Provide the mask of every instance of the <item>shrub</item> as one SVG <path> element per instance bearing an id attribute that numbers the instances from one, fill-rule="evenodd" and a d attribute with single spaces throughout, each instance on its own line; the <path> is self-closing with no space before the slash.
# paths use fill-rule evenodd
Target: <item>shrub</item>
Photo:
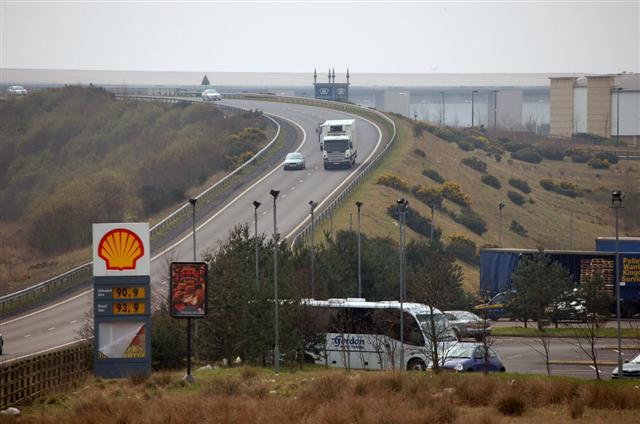
<path id="1" fill-rule="evenodd" d="M 475 242 L 472 241 L 461 235 L 457 235 L 449 237 L 449 243 L 447 246 L 447 252 L 451 253 L 455 257 L 468 263 L 473 264 L 479 264 L 479 259 Z"/>
<path id="2" fill-rule="evenodd" d="M 431 221 L 424 217 L 420 213 L 409 207 L 407 210 L 405 217 L 405 223 L 407 227 L 420 234 L 426 237 L 430 237 L 431 227 Z M 395 219 L 399 219 L 399 213 L 397 205 L 391 205 L 387 210 L 388 215 Z M 434 226 L 434 239 L 440 239 L 442 233 L 440 229 Z"/>
<path id="3" fill-rule="evenodd" d="M 445 179 L 435 170 L 431 169 L 426 169 L 422 171 L 422 174 L 427 177 L 438 183 L 444 183 Z"/>
<path id="4" fill-rule="evenodd" d="M 513 191 L 508 191 L 507 195 L 511 201 L 519 206 L 521 206 L 525 203 L 526 199 L 522 195 L 517 192 Z"/>
<path id="5" fill-rule="evenodd" d="M 515 220 L 512 220 L 511 224 L 510 225 L 510 230 L 519 235 L 524 237 L 528 234 L 528 230 L 521 224 Z"/>
<path id="6" fill-rule="evenodd" d="M 498 178 L 492 175 L 487 174 L 482 176 L 481 180 L 483 183 L 488 185 L 497 189 L 501 189 L 501 184 Z"/>
<path id="7" fill-rule="evenodd" d="M 588 163 L 589 166 L 595 169 L 607 169 L 610 167 L 610 163 L 605 159 L 603 159 L 595 157 L 589 160 Z"/>
<path id="8" fill-rule="evenodd" d="M 600 160 L 605 160 L 610 164 L 615 164 L 619 162 L 619 159 L 617 155 L 611 152 L 600 152 L 595 154 L 595 158 L 602 159 Z"/>
<path id="9" fill-rule="evenodd" d="M 430 131 L 430 127 L 426 124 L 423 122 L 419 122 L 419 121 L 414 123 L 413 128 L 413 132 L 415 137 L 420 137 L 423 133 L 426 129 L 426 131 Z"/>
<path id="10" fill-rule="evenodd" d="M 531 193 L 532 190 L 526 181 L 515 178 L 511 178 L 510 180 L 509 178 L 509 184 L 515 188 L 527 194 Z"/>
<path id="11" fill-rule="evenodd" d="M 420 186 L 415 188 L 414 188 L 413 192 L 416 198 L 422 202 L 429 206 L 439 207 L 442 205 L 443 199 L 442 190 L 438 188 L 432 188 L 425 186 Z"/>
<path id="12" fill-rule="evenodd" d="M 470 208 L 466 207 L 461 210 L 461 213 L 454 219 L 458 222 L 475 233 L 481 235 L 487 231 L 486 226 L 486 222 L 482 219 L 483 218 Z"/>
<path id="13" fill-rule="evenodd" d="M 526 403 L 524 399 L 523 400 L 524 395 L 517 392 L 509 392 L 499 397 L 496 402 L 496 408 L 502 415 L 507 416 L 521 416 L 524 412 L 526 408 Z"/>
<path id="14" fill-rule="evenodd" d="M 379 177 L 377 184 L 387 186 L 398 190 L 404 192 L 408 192 L 408 186 L 406 181 L 402 178 L 392 174 L 387 173 Z"/>
<path id="15" fill-rule="evenodd" d="M 509 152 L 513 152 L 521 150 L 530 147 L 530 145 L 522 143 L 516 142 L 507 142 L 503 144 L 503 148 Z"/>
<path id="16" fill-rule="evenodd" d="M 464 207 L 468 207 L 471 205 L 471 201 L 469 195 L 463 192 L 459 184 L 458 183 L 449 181 L 444 183 L 442 187 L 442 193 L 443 197 L 459 205 Z"/>
<path id="17" fill-rule="evenodd" d="M 415 148 L 414 150 L 414 154 L 423 158 L 426 158 L 426 154 L 423 150 L 419 148 Z"/>
<path id="18" fill-rule="evenodd" d="M 466 140 L 458 140 L 456 143 L 459 148 L 464 151 L 473 151 L 475 148 L 474 144 Z"/>
<path id="19" fill-rule="evenodd" d="M 461 163 L 477 171 L 482 173 L 486 172 L 487 167 L 487 163 L 478 158 L 474 156 L 470 157 L 469 157 L 462 159 Z"/>
<path id="20" fill-rule="evenodd" d="M 587 163 L 592 157 L 593 156 L 589 153 L 584 151 L 576 150 L 570 150 L 566 152 L 566 154 L 571 157 L 572 161 L 576 163 Z"/>
<path id="21" fill-rule="evenodd" d="M 536 151 L 530 148 L 519 150 L 511 153 L 512 158 L 530 163 L 537 164 L 542 163 L 543 159 Z"/>
<path id="22" fill-rule="evenodd" d="M 562 161 L 565 156 L 565 151 L 561 148 L 553 146 L 539 146 L 536 150 L 542 157 L 546 159 L 553 160 Z"/>
<path id="23" fill-rule="evenodd" d="M 550 179 L 541 179 L 540 184 L 544 189 L 548 191 L 552 191 L 565 196 L 574 198 L 577 197 L 582 196 L 582 191 L 577 185 L 570 182 L 564 182 L 556 183 Z"/>
<path id="24" fill-rule="evenodd" d="M 468 138 L 468 139 L 475 147 L 476 148 L 484 150 L 488 149 L 490 143 L 487 137 L 479 135 L 474 135 Z"/>

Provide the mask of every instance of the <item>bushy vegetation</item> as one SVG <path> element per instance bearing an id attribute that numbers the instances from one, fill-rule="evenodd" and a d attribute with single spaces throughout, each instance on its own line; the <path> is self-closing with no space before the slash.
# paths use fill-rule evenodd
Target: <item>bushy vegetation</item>
<path id="1" fill-rule="evenodd" d="M 436 170 L 430 169 L 424 169 L 422 172 L 423 175 L 431 179 L 436 182 L 441 184 L 445 182 L 445 180 Z"/>
<path id="2" fill-rule="evenodd" d="M 447 252 L 451 254 L 455 257 L 465 262 L 476 265 L 479 264 L 479 258 L 476 243 L 462 235 L 449 236 L 449 242 L 446 248 Z"/>
<path id="3" fill-rule="evenodd" d="M 571 157 L 572 161 L 576 163 L 586 163 L 590 160 L 592 159 L 592 155 L 588 152 L 580 150 L 572 149 L 566 152 L 567 156 Z"/>
<path id="4" fill-rule="evenodd" d="M 509 184 L 515 188 L 527 194 L 531 193 L 531 189 L 527 182 L 523 180 L 515 178 L 510 178 L 509 180 Z"/>
<path id="5" fill-rule="evenodd" d="M 538 152 L 532 148 L 526 148 L 524 149 L 518 150 L 511 153 L 512 158 L 530 163 L 537 164 L 541 163 L 543 160 L 542 156 Z"/>
<path id="6" fill-rule="evenodd" d="M 405 221 L 406 226 L 426 238 L 430 238 L 431 228 L 432 222 L 423 216 L 417 211 L 409 207 L 406 212 Z M 388 215 L 399 221 L 399 216 L 398 207 L 395 205 L 391 205 L 387 210 Z M 434 226 L 434 239 L 439 240 L 442 233 L 440 229 Z"/>
<path id="7" fill-rule="evenodd" d="M 485 184 L 490 186 L 496 189 L 500 189 L 501 188 L 501 184 L 500 180 L 496 177 L 492 175 L 488 174 L 481 176 L 481 181 Z"/>
<path id="8" fill-rule="evenodd" d="M 60 89 L 39 91 L 23 99 L 13 99 L 0 103 L 0 205 L 0 220 L 26 222 L 25 232 L 31 246 L 45 253 L 57 252 L 86 245 L 90 242 L 89 225 L 93 222 L 116 222 L 143 218 L 183 199 L 188 188 L 205 182 L 210 175 L 233 166 L 238 157 L 249 152 L 255 152 L 266 139 L 264 131 L 265 122 L 258 112 L 224 116 L 223 111 L 204 105 L 176 105 L 147 102 L 116 101 L 110 93 L 98 88 L 69 86 Z"/>
<path id="9" fill-rule="evenodd" d="M 487 168 L 487 163 L 478 158 L 474 156 L 473 156 L 462 159 L 461 163 L 479 172 L 484 173 L 486 172 Z"/>
<path id="10" fill-rule="evenodd" d="M 574 198 L 582 196 L 582 190 L 575 184 L 571 182 L 567 181 L 563 181 L 558 183 L 550 179 L 541 179 L 540 184 L 544 189 L 548 191 L 552 191 L 565 196 Z"/>
<path id="11" fill-rule="evenodd" d="M 508 142 L 503 143 L 503 147 L 506 151 L 513 152 L 511 153 L 527 148 L 531 148 L 531 145 L 519 142 L 512 142 L 506 141 Z"/>
<path id="12" fill-rule="evenodd" d="M 422 158 L 426 158 L 426 154 L 423 150 L 419 148 L 415 148 L 413 153 Z"/>
<path id="13" fill-rule="evenodd" d="M 486 223 L 482 217 L 477 213 L 468 207 L 463 207 L 458 215 L 456 213 L 447 209 L 445 212 L 455 221 L 461 224 L 470 230 L 479 235 L 484 234 L 487 230 Z"/>
<path id="14" fill-rule="evenodd" d="M 562 161 L 565 156 L 565 150 L 561 148 L 553 146 L 540 146 L 535 149 L 543 158 L 550 160 Z"/>
<path id="15" fill-rule="evenodd" d="M 471 206 L 471 199 L 469 195 L 463 192 L 459 184 L 455 182 L 449 181 L 442 184 L 442 193 L 443 197 L 461 206 L 466 207 Z"/>
<path id="16" fill-rule="evenodd" d="M 528 230 L 521 224 L 517 221 L 513 219 L 510 225 L 510 230 L 519 235 L 524 237 L 528 234 Z"/>
<path id="17" fill-rule="evenodd" d="M 442 190 L 439 188 L 432 188 L 425 186 L 417 186 L 413 188 L 413 193 L 416 198 L 430 207 L 441 207 L 443 200 Z"/>
<path id="18" fill-rule="evenodd" d="M 620 161 L 619 160 L 618 156 L 614 153 L 610 152 L 600 152 L 595 154 L 595 158 L 599 159 L 603 161 L 607 161 L 610 164 L 616 164 Z"/>
<path id="19" fill-rule="evenodd" d="M 405 192 L 409 191 L 408 185 L 406 180 L 401 177 L 392 174 L 386 173 L 378 178 L 377 183 L 378 184 L 393 188 L 400 191 Z"/>
<path id="20" fill-rule="evenodd" d="M 513 191 L 508 191 L 507 195 L 512 202 L 519 206 L 522 206 L 526 201 L 526 199 L 520 193 Z"/>

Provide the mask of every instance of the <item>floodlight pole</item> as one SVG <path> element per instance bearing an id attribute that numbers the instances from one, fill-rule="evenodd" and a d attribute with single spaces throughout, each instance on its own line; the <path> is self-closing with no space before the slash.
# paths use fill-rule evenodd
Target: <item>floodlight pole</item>
<path id="1" fill-rule="evenodd" d="M 362 299 L 362 284 L 361 261 L 361 208 L 363 203 L 357 200 L 356 204 L 357 208 L 358 226 L 357 240 L 358 244 L 358 297 Z"/>
<path id="2" fill-rule="evenodd" d="M 273 215 L 274 231 L 273 235 L 274 245 L 274 330 L 275 334 L 274 357 L 275 374 L 278 374 L 280 369 L 279 362 L 280 357 L 279 348 L 279 312 L 278 289 L 278 261 L 277 257 L 278 249 L 278 239 L 279 239 L 277 230 L 276 209 L 276 202 L 279 192 L 278 190 L 271 190 L 270 193 L 273 197 Z"/>
<path id="3" fill-rule="evenodd" d="M 192 383 L 196 381 L 195 380 L 192 374 L 192 327 L 191 318 L 187 318 L 187 374 L 184 378 L 184 381 L 188 383 Z M 193 261 L 196 262 L 196 215 L 195 211 L 197 200 L 196 198 L 192 198 L 188 200 L 192 207 L 192 228 L 193 236 L 192 234 L 193 242 Z"/>
<path id="4" fill-rule="evenodd" d="M 311 261 L 310 268 L 310 276 L 311 298 L 313 298 L 315 289 L 314 272 L 314 249 L 315 251 L 314 236 L 315 229 L 314 224 L 314 213 L 315 209 L 318 205 L 318 203 L 312 200 L 308 202 L 310 206 L 311 224 L 311 236 L 310 257 Z"/>
<path id="5" fill-rule="evenodd" d="M 619 237 L 619 210 L 623 207 L 622 203 L 625 197 L 625 193 L 618 191 L 612 191 L 611 196 L 612 207 L 615 211 L 615 236 L 616 240 L 615 251 L 615 292 L 616 310 L 617 332 L 618 354 L 618 377 L 621 381 L 624 378 L 623 371 L 622 348 L 621 343 L 621 307 L 620 284 L 620 260 Z"/>
<path id="6" fill-rule="evenodd" d="M 257 201 L 253 202 L 254 207 L 255 233 L 254 231 L 255 243 L 255 267 L 256 285 L 256 289 L 259 289 L 259 255 L 258 232 L 258 215 L 257 211 L 261 203 Z"/>
<path id="7" fill-rule="evenodd" d="M 404 235 L 405 217 L 408 206 L 408 201 L 403 198 L 396 200 L 399 207 L 400 215 L 400 340 L 401 344 L 399 369 L 404 370 L 404 297 L 405 293 L 404 282 Z"/>
<path id="8" fill-rule="evenodd" d="M 504 208 L 505 204 L 501 202 L 500 202 L 498 206 L 499 208 L 499 218 L 498 222 L 499 230 L 499 247 L 502 247 L 502 209 Z"/>

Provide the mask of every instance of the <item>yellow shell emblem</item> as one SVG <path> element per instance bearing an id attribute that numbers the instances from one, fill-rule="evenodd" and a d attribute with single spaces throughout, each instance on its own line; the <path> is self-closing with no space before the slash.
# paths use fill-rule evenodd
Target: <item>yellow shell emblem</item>
<path id="1" fill-rule="evenodd" d="M 144 255 L 144 247 L 142 241 L 138 235 L 128 229 L 122 228 L 118 228 L 108 232 L 103 236 L 98 245 L 98 254 L 106 263 L 107 270 L 128 270 L 135 269 L 137 260 Z"/>

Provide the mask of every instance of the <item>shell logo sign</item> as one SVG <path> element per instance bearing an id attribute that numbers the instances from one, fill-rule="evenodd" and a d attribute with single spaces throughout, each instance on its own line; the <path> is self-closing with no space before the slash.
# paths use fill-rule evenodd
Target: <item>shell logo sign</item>
<path id="1" fill-rule="evenodd" d="M 93 224 L 93 266 L 94 276 L 122 276 L 149 275 L 149 227 L 147 223 L 111 223 L 107 224 Z"/>

